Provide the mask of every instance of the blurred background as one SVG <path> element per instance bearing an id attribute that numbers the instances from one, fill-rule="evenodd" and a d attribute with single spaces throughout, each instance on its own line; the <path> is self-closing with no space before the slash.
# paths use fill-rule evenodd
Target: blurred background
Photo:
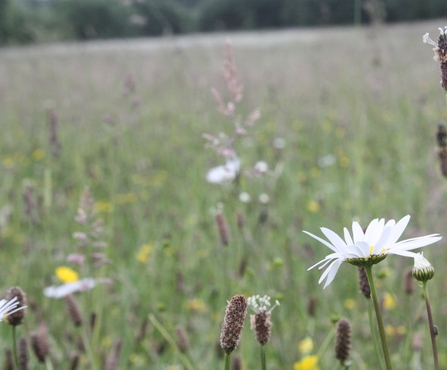
<path id="1" fill-rule="evenodd" d="M 297 27 L 345 25 L 350 24 L 369 24 L 373 22 L 406 22 L 447 16 L 447 2 L 443 0 L 305 0 L 0 0 L 0 45 L 8 45 L 73 40 L 80 40 L 114 38 L 127 38 L 203 32 L 238 30 L 271 29 Z"/>

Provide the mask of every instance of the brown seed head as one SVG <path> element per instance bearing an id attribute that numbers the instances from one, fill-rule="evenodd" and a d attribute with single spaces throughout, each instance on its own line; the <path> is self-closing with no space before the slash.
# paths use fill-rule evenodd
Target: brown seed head
<path id="1" fill-rule="evenodd" d="M 221 346 L 224 351 L 228 354 L 232 352 L 238 346 L 241 333 L 244 323 L 247 311 L 247 303 L 246 298 L 242 295 L 235 295 L 228 303 L 222 327 L 220 339 Z"/>
<path id="2" fill-rule="evenodd" d="M 317 305 L 317 300 L 315 296 L 310 296 L 308 301 L 307 308 L 308 315 L 312 317 L 315 317 Z"/>
<path id="3" fill-rule="evenodd" d="M 81 326 L 83 322 L 82 314 L 75 298 L 71 293 L 70 295 L 68 295 L 64 298 L 65 300 L 67 312 L 70 319 L 74 324 L 77 327 Z"/>
<path id="4" fill-rule="evenodd" d="M 351 347 L 351 326 L 347 318 L 343 318 L 338 321 L 336 329 L 335 348 L 335 357 L 340 360 L 342 364 L 349 358 L 349 354 Z"/>
<path id="5" fill-rule="evenodd" d="M 445 32 L 439 36 L 438 41 L 438 46 L 434 49 L 435 53 L 435 59 L 439 60 L 440 65 L 441 75 L 441 85 L 443 89 L 447 92 L 447 37 L 445 33 Z"/>
<path id="6" fill-rule="evenodd" d="M 371 291 L 370 287 L 365 268 L 363 266 L 359 266 L 358 269 L 358 280 L 361 293 L 368 299 L 372 298 L 371 297 Z"/>
<path id="7" fill-rule="evenodd" d="M 18 304 L 15 309 L 26 306 L 26 295 L 22 289 L 18 286 L 10 287 L 5 298 L 9 301 L 17 296 L 17 302 Z M 21 309 L 6 317 L 6 321 L 11 325 L 16 326 L 22 324 L 25 317 L 25 309 Z"/>
<path id="8" fill-rule="evenodd" d="M 257 341 L 263 346 L 269 341 L 271 333 L 271 328 L 272 324 L 270 320 L 271 314 L 261 307 L 255 314 L 250 316 L 251 325 L 251 329 L 255 331 Z"/>
<path id="9" fill-rule="evenodd" d="M 242 362 L 240 357 L 236 355 L 232 359 L 232 370 L 242 370 Z"/>
<path id="10" fill-rule="evenodd" d="M 118 364 L 122 345 L 122 341 L 120 339 L 115 342 L 115 344 L 106 361 L 105 368 L 105 370 L 115 370 L 118 368 Z"/>
<path id="11" fill-rule="evenodd" d="M 221 243 L 226 246 L 230 243 L 230 233 L 228 224 L 225 215 L 220 211 L 218 211 L 215 216 L 215 219 L 220 239 Z"/>
<path id="12" fill-rule="evenodd" d="M 28 370 L 29 368 L 28 364 L 29 360 L 28 347 L 27 341 L 25 337 L 23 337 L 19 339 L 18 346 L 18 358 L 20 370 Z"/>
<path id="13" fill-rule="evenodd" d="M 48 338 L 48 333 L 46 325 L 43 322 L 40 326 L 38 331 L 31 333 L 31 345 L 34 352 L 39 362 L 45 363 L 45 358 L 49 355 L 50 349 Z"/>
<path id="14" fill-rule="evenodd" d="M 7 370 L 15 370 L 14 364 L 13 363 L 13 359 L 12 352 L 10 349 L 6 349 L 5 352 L 5 356 L 4 369 Z"/>
<path id="15" fill-rule="evenodd" d="M 410 295 L 414 293 L 415 289 L 415 281 L 412 274 L 412 267 L 408 267 L 403 273 L 403 287 L 406 294 Z"/>
<path id="16" fill-rule="evenodd" d="M 69 369 L 72 370 L 77 370 L 79 365 L 80 360 L 80 356 L 78 352 L 77 353 L 76 351 L 71 354 L 70 355 L 70 365 Z"/>
<path id="17" fill-rule="evenodd" d="M 181 326 L 177 326 L 176 329 L 177 339 L 176 343 L 178 348 L 180 351 L 180 352 L 185 353 L 189 348 L 189 342 L 187 334 L 185 330 Z"/>

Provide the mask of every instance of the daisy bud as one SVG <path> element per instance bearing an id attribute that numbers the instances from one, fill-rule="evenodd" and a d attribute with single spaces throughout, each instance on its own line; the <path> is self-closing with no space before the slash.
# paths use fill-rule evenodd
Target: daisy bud
<path id="1" fill-rule="evenodd" d="M 371 297 L 371 291 L 365 268 L 363 266 L 359 266 L 358 269 L 358 280 L 360 288 L 361 293 L 368 299 L 372 298 Z"/>
<path id="2" fill-rule="evenodd" d="M 417 280 L 420 281 L 425 282 L 433 278 L 435 271 L 433 267 L 428 260 L 423 257 L 423 253 L 421 252 L 414 257 L 414 266 L 412 270 L 413 277 Z"/>
<path id="3" fill-rule="evenodd" d="M 6 320 L 10 325 L 15 326 L 22 324 L 25 317 L 25 312 L 24 308 L 26 307 L 26 295 L 22 289 L 18 286 L 14 286 L 9 289 L 5 298 L 9 301 L 15 297 L 17 298 L 16 302 L 18 303 L 15 309 L 20 309 L 6 317 Z"/>
<path id="4" fill-rule="evenodd" d="M 351 348 L 351 326 L 347 318 L 343 318 L 338 321 L 336 329 L 335 348 L 335 356 L 343 365 L 349 357 L 349 353 Z"/>
<path id="5" fill-rule="evenodd" d="M 269 341 L 271 333 L 271 328 L 272 324 L 270 320 L 271 312 L 266 311 L 262 308 L 257 311 L 255 315 L 250 316 L 251 325 L 251 329 L 255 331 L 257 341 L 263 346 Z"/>
<path id="6" fill-rule="evenodd" d="M 247 302 L 246 298 L 242 295 L 235 295 L 228 303 L 222 327 L 220 339 L 220 343 L 222 348 L 227 355 L 231 353 L 238 346 L 241 333 L 244 324 L 245 318 L 247 311 Z"/>

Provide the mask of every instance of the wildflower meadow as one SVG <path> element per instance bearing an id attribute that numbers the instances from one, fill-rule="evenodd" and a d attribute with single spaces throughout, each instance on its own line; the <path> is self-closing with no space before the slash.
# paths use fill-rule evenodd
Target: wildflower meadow
<path id="1" fill-rule="evenodd" d="M 419 23 L 182 36 L 144 39 L 0 48 L 0 169 L 0 251 L 2 271 L 0 285 L 0 367 L 7 369 L 150 369 L 159 370 L 262 369 L 278 370 L 375 369 L 447 369 L 447 308 L 445 301 L 447 250 L 445 224 L 447 217 L 447 94 L 447 49 L 446 20 Z"/>

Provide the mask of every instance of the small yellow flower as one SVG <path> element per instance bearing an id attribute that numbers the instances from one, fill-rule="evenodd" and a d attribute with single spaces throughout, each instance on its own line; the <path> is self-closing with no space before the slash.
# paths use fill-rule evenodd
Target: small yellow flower
<path id="1" fill-rule="evenodd" d="M 101 200 L 94 203 L 94 210 L 99 213 L 101 212 L 106 213 L 111 213 L 113 209 L 113 205 L 108 201 L 104 200 Z"/>
<path id="2" fill-rule="evenodd" d="M 194 311 L 200 313 L 205 313 L 207 310 L 206 304 L 200 299 L 192 299 L 187 302 L 186 305 L 189 310 Z"/>
<path id="3" fill-rule="evenodd" d="M 316 213 L 320 210 L 320 206 L 318 202 L 313 200 L 311 200 L 307 203 L 307 207 L 308 211 L 313 212 L 311 213 Z"/>
<path id="4" fill-rule="evenodd" d="M 391 294 L 387 293 L 385 293 L 383 297 L 383 308 L 386 310 L 390 310 L 395 308 L 396 307 L 396 303 L 394 298 Z"/>
<path id="5" fill-rule="evenodd" d="M 64 283 L 74 282 L 79 280 L 79 276 L 77 272 L 68 267 L 65 266 L 61 266 L 57 268 L 55 272 L 57 277 Z"/>
<path id="6" fill-rule="evenodd" d="M 149 244 L 144 244 L 142 245 L 141 245 L 136 257 L 138 261 L 142 262 L 140 263 L 145 263 L 148 261 L 150 253 L 152 252 L 154 248 L 153 245 Z"/>
<path id="7" fill-rule="evenodd" d="M 344 307 L 348 309 L 349 310 L 351 310 L 356 307 L 356 301 L 353 299 L 349 299 L 351 298 L 344 300 Z"/>
<path id="8" fill-rule="evenodd" d="M 2 164 L 3 162 L 4 167 L 9 169 L 14 167 L 16 163 L 15 162 L 13 158 L 8 156 L 2 159 Z"/>
<path id="9" fill-rule="evenodd" d="M 43 159 L 45 157 L 45 153 L 44 150 L 40 149 L 37 149 L 33 151 L 31 155 L 32 157 L 35 161 L 39 161 Z"/>
<path id="10" fill-rule="evenodd" d="M 294 365 L 294 370 L 320 370 L 320 366 L 317 366 L 318 360 L 318 356 L 312 355 L 314 356 L 305 356 L 300 362 L 296 362 Z"/>
<path id="11" fill-rule="evenodd" d="M 298 348 L 300 353 L 303 354 L 307 354 L 311 352 L 313 350 L 314 346 L 313 341 L 310 337 L 306 337 L 298 343 Z"/>
<path id="12" fill-rule="evenodd" d="M 123 194 L 119 194 L 117 195 L 115 200 L 117 204 L 126 204 L 135 203 L 137 199 L 137 197 L 135 193 L 131 192 Z"/>

